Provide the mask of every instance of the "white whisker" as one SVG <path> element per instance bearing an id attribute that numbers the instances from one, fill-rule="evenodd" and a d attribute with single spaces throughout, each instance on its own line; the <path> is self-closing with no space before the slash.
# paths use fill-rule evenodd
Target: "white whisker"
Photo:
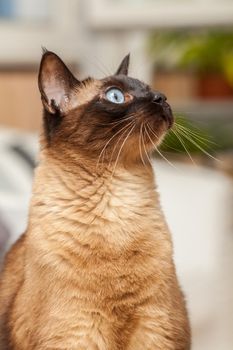
<path id="1" fill-rule="evenodd" d="M 133 130 L 135 126 L 135 123 L 130 130 L 124 141 L 123 141 L 118 153 L 114 166 L 111 177 L 111 179 L 113 178 L 117 164 L 122 150 L 126 142 Z"/>
<path id="2" fill-rule="evenodd" d="M 171 166 L 176 169 L 178 169 L 174 166 L 175 165 L 171 163 L 159 150 L 157 146 L 151 138 L 146 128 L 145 130 L 151 142 L 155 149 L 162 158 Z"/>
<path id="3" fill-rule="evenodd" d="M 142 153 L 141 144 L 141 137 L 143 136 L 142 133 L 142 129 L 143 125 L 142 123 L 140 127 L 139 138 L 139 147 L 140 157 L 144 166 L 145 166 L 145 168 L 147 167 L 145 163 L 144 158 Z"/>
<path id="4" fill-rule="evenodd" d="M 171 133 L 172 131 L 177 138 L 181 144 L 191 160 L 193 164 L 196 164 L 187 148 L 181 137 L 179 137 L 178 133 L 171 129 Z"/>
<path id="5" fill-rule="evenodd" d="M 194 140 L 190 137 L 184 132 L 181 130 L 179 130 L 180 134 L 185 138 L 191 143 L 194 145 L 205 154 L 209 157 L 215 160 L 216 161 L 220 162 L 221 161 L 210 154 L 210 153 L 205 150 Z"/>
<path id="6" fill-rule="evenodd" d="M 146 146 L 144 141 L 143 132 L 142 134 L 142 139 L 144 150 L 150 165 L 151 165 L 152 168 L 152 163 L 147 151 Z M 146 126 L 143 124 L 142 124 L 144 128 L 145 132 L 146 130 Z"/>
<path id="7" fill-rule="evenodd" d="M 98 158 L 97 165 L 96 163 L 96 168 L 98 167 L 100 162 L 102 156 L 103 158 L 104 154 L 104 153 L 106 149 L 109 144 L 116 136 L 130 125 L 131 125 L 133 121 L 131 121 L 131 122 L 124 126 L 113 135 L 107 142 L 104 146 L 100 153 L 99 157 Z"/>
<path id="8" fill-rule="evenodd" d="M 109 166 L 111 164 L 115 150 L 119 143 L 122 138 L 129 130 L 134 122 L 133 120 L 132 122 L 128 124 L 128 128 L 125 129 L 120 136 L 115 144 L 113 149 L 112 152 L 109 162 Z"/>

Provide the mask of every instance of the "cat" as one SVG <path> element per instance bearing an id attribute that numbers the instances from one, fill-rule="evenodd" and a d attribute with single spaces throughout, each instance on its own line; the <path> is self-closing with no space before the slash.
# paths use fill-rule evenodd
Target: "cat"
<path id="1" fill-rule="evenodd" d="M 44 112 L 39 165 L 36 169 L 27 230 L 7 254 L 1 276 L 0 291 L 1 349 L 8 350 L 55 349 L 86 350 L 189 350 L 191 341 L 189 321 L 183 295 L 178 283 L 173 260 L 173 251 L 171 237 L 159 203 L 151 163 L 151 153 L 159 144 L 174 121 L 172 111 L 163 94 L 153 90 L 143 82 L 128 76 L 129 54 L 125 57 L 114 75 L 100 80 L 89 78 L 82 81 L 77 80 L 59 57 L 51 51 L 44 51 L 41 61 L 38 80 Z"/>

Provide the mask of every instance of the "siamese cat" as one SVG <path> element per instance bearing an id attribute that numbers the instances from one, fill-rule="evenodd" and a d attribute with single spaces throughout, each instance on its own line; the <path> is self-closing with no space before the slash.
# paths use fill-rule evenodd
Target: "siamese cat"
<path id="1" fill-rule="evenodd" d="M 1 276 L 0 293 L 1 350 L 66 350 L 190 350 L 190 328 L 184 298 L 178 282 L 173 260 L 173 251 L 171 237 L 161 209 L 151 164 L 151 155 L 173 123 L 173 115 L 165 96 L 141 81 L 128 77 L 129 55 L 125 57 L 114 75 L 98 80 L 91 78 L 80 81 L 75 78 L 60 58 L 54 52 L 44 51 L 39 72 L 39 88 L 44 109 L 43 128 L 41 139 L 40 161 L 35 173 L 27 230 L 7 254 Z"/>

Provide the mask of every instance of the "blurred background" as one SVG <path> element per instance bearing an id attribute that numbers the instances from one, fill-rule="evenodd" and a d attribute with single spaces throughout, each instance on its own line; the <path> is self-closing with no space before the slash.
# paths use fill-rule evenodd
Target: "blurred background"
<path id="1" fill-rule="evenodd" d="M 125 54 L 131 53 L 130 75 L 144 80 L 166 94 L 177 118 L 177 123 L 160 148 L 160 153 L 155 158 L 154 165 L 163 207 L 174 238 L 175 259 L 180 280 L 185 293 L 192 323 L 194 350 L 233 350 L 233 134 L 233 1 L 227 0 L 128 0 L 0 0 L 0 236 L 0 257 L 26 228 L 27 217 L 34 167 L 38 152 L 38 135 L 40 131 L 42 110 L 37 85 L 37 72 L 43 46 L 61 56 L 79 78 L 89 75 L 99 78 L 112 74 Z"/>

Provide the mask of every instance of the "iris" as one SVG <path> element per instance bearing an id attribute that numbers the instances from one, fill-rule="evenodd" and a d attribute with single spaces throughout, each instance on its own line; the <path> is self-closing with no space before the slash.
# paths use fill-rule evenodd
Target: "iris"
<path id="1" fill-rule="evenodd" d="M 120 104 L 124 103 L 125 102 L 125 98 L 123 92 L 120 90 L 116 88 L 110 88 L 106 93 L 106 99 L 111 102 L 113 103 Z"/>

